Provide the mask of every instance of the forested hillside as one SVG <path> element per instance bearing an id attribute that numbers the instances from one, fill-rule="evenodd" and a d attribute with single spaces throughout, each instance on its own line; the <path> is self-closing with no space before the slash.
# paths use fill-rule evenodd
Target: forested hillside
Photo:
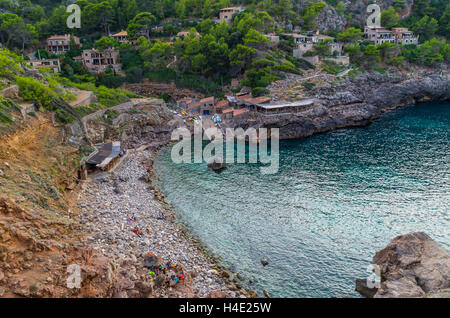
<path id="1" fill-rule="evenodd" d="M 109 74 L 95 79 L 72 59 L 82 51 L 75 48 L 59 57 L 62 63 L 62 74 L 75 82 L 87 81 L 118 88 L 123 82 L 140 82 L 144 77 L 157 81 L 176 81 L 178 85 L 196 89 L 206 93 L 220 94 L 221 88 L 235 77 L 243 78 L 242 85 L 252 87 L 255 95 L 264 94 L 267 85 L 289 73 L 300 74 L 313 66 L 304 60 L 292 56 L 294 43 L 290 33 L 317 30 L 345 44 L 344 52 L 349 55 L 354 68 L 382 68 L 388 66 L 400 67 L 406 63 L 429 65 L 436 63 L 448 62 L 450 49 L 446 39 L 450 31 L 450 3 L 445 0 L 394 0 L 382 1 L 381 24 L 386 28 L 407 27 L 419 36 L 420 46 L 406 46 L 387 43 L 376 45 L 363 40 L 362 34 L 368 14 L 365 8 L 374 1 L 356 0 L 266 0 L 262 1 L 234 0 L 95 0 L 61 1 L 39 0 L 0 0 L 0 42 L 11 49 L 22 52 L 45 47 L 44 40 L 53 34 L 71 34 L 81 38 L 83 49 L 112 47 L 119 49 L 125 75 Z M 66 6 L 71 3 L 77 3 L 81 9 L 81 29 L 68 29 L 66 22 L 69 15 L 66 11 Z M 220 9 L 228 6 L 242 6 L 246 10 L 235 15 L 231 24 L 216 22 Z M 110 35 L 121 30 L 127 30 L 130 39 L 137 40 L 136 45 L 115 42 Z M 314 55 L 330 56 L 326 45 L 315 47 Z M 326 65 L 325 69 L 335 73 L 343 70 L 335 65 Z M 268 37 L 269 34 L 280 36 L 280 41 L 275 46 Z M 185 37 L 174 37 L 180 31 L 190 32 Z M 51 57 L 44 49 L 40 56 Z"/>

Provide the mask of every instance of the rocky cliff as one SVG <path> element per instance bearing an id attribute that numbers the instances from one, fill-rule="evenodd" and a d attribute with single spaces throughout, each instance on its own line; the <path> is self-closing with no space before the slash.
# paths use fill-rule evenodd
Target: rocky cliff
<path id="1" fill-rule="evenodd" d="M 365 25 L 369 14 L 366 10 L 369 4 L 373 3 L 375 1 L 361 0 L 341 0 L 346 9 L 345 13 L 343 14 L 338 13 L 335 7 L 327 3 L 320 13 L 317 19 L 317 28 L 322 31 L 337 30 L 343 31 L 347 27 L 353 25 Z M 399 12 L 401 17 L 406 17 L 410 14 L 414 1 L 412 0 L 405 0 L 405 8 Z M 378 4 L 383 11 L 394 4 L 394 0 L 386 0 L 384 1 L 378 1 Z M 301 8 L 306 8 L 310 0 L 300 0 L 298 3 Z"/>
<path id="2" fill-rule="evenodd" d="M 295 99 L 302 98 L 312 98 L 316 100 L 316 106 L 309 108 L 305 108 L 295 114 L 284 115 L 268 117 L 253 113 L 248 122 L 244 120 L 235 120 L 231 125 L 235 127 L 255 127 L 280 128 L 280 138 L 287 139 L 306 137 L 316 133 L 329 131 L 340 128 L 365 125 L 369 124 L 387 110 L 413 103 L 428 101 L 444 101 L 450 99 L 450 78 L 448 73 L 431 72 L 413 73 L 406 74 L 393 70 L 382 74 L 374 71 L 363 73 L 353 78 L 346 76 L 338 79 L 332 76 L 324 75 L 317 79 L 318 85 L 309 91 L 302 88 L 295 88 L 289 92 L 289 98 Z"/>
<path id="3" fill-rule="evenodd" d="M 183 124 L 182 119 L 171 112 L 166 106 L 165 102 L 159 99 L 145 98 L 140 99 L 133 99 L 129 102 L 106 109 L 99 110 L 82 118 L 85 134 L 77 121 L 65 129 L 68 136 L 76 136 L 81 139 L 86 137 L 89 142 L 93 144 L 103 143 L 107 140 L 120 140 L 125 147 L 129 149 L 137 147 L 155 140 L 169 139 L 171 130 Z"/>
<path id="4" fill-rule="evenodd" d="M 399 236 L 395 238 L 389 243 L 387 247 L 376 253 L 373 259 L 373 264 L 375 264 L 380 268 L 381 283 L 380 288 L 371 290 L 365 286 L 364 280 L 357 280 L 356 290 L 365 296 L 379 298 L 433 297 L 450 297 L 450 252 L 438 244 L 425 233 L 419 232 Z"/>

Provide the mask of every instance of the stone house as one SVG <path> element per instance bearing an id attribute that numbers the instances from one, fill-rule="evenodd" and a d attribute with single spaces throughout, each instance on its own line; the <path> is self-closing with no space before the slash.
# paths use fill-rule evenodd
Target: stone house
<path id="1" fill-rule="evenodd" d="M 380 27 L 372 27 L 366 26 L 365 29 L 364 34 L 364 38 L 365 38 L 370 41 L 377 45 L 380 44 L 388 42 L 391 43 L 396 43 L 396 41 L 393 32 L 384 28 Z"/>
<path id="2" fill-rule="evenodd" d="M 189 105 L 195 102 L 195 100 L 194 99 L 186 97 L 176 101 L 178 107 L 183 108 L 184 108 Z"/>
<path id="3" fill-rule="evenodd" d="M 187 105 L 187 109 L 191 112 L 196 114 L 200 112 L 201 108 L 201 106 L 200 102 L 194 102 L 196 103 L 192 103 Z"/>
<path id="4" fill-rule="evenodd" d="M 87 50 L 83 50 L 82 55 L 82 62 L 84 67 L 90 72 L 99 74 L 100 73 L 104 73 L 108 68 L 112 68 L 113 72 L 120 72 L 121 68 L 121 64 L 119 62 L 119 52 L 113 48 L 111 49 L 99 50 L 95 49 Z"/>
<path id="5" fill-rule="evenodd" d="M 316 34 L 315 34 L 311 37 L 311 41 L 314 43 L 320 43 L 318 42 L 329 40 L 334 41 L 334 39 L 333 37 L 321 34 L 320 35 L 318 30 Z"/>
<path id="6" fill-rule="evenodd" d="M 58 73 L 61 71 L 61 68 L 59 59 L 42 59 L 40 60 L 33 60 L 29 61 L 29 65 L 34 69 L 47 68 L 49 68 Z"/>
<path id="7" fill-rule="evenodd" d="M 229 119 L 233 118 L 233 112 L 234 112 L 233 108 L 227 108 L 222 111 L 222 114 L 225 119 Z"/>
<path id="8" fill-rule="evenodd" d="M 328 43 L 329 50 L 331 55 L 335 55 L 335 54 L 339 56 L 342 55 L 343 51 L 344 44 L 343 43 L 333 42 L 332 43 Z"/>
<path id="9" fill-rule="evenodd" d="M 310 42 L 304 42 L 302 43 L 297 43 L 296 49 L 294 49 L 293 54 L 294 57 L 302 57 L 306 52 L 311 51 L 312 51 L 314 47 L 314 43 Z"/>
<path id="10" fill-rule="evenodd" d="M 216 114 L 221 114 L 225 108 L 226 109 L 229 105 L 229 101 L 227 100 L 222 100 L 218 102 L 217 102 L 214 107 L 214 110 Z"/>
<path id="11" fill-rule="evenodd" d="M 249 114 L 249 110 L 247 108 L 243 108 L 241 109 L 233 110 L 233 118 L 247 118 Z"/>
<path id="12" fill-rule="evenodd" d="M 71 36 L 68 34 L 64 35 L 54 35 L 48 38 L 47 41 L 47 48 L 48 52 L 55 54 L 60 54 L 66 52 L 70 49 L 70 44 Z M 75 45 L 79 48 L 81 46 L 79 38 L 74 36 Z"/>
<path id="13" fill-rule="evenodd" d="M 215 98 L 216 97 L 212 96 L 200 100 L 200 113 L 203 115 L 209 115 L 213 113 L 214 109 L 215 102 Z"/>
<path id="14" fill-rule="evenodd" d="M 295 44 L 299 44 L 312 42 L 310 37 L 306 35 L 300 34 L 291 34 L 291 35 L 294 39 Z"/>
<path id="15" fill-rule="evenodd" d="M 418 44 L 419 36 L 415 36 L 413 32 L 408 30 L 408 28 L 392 28 L 392 31 L 394 35 L 397 44 L 408 45 L 412 45 L 410 44 L 416 45 Z"/>
<path id="16" fill-rule="evenodd" d="M 229 8 L 224 8 L 220 9 L 219 14 L 219 23 L 221 23 L 224 21 L 228 22 L 226 23 L 230 23 L 232 22 L 232 18 L 234 14 L 244 11 L 245 9 L 241 7 L 227 7 Z"/>
<path id="17" fill-rule="evenodd" d="M 366 26 L 364 32 L 364 38 L 372 42 L 376 45 L 388 42 L 393 43 L 406 45 L 413 44 L 417 45 L 419 37 L 413 34 L 413 32 L 408 30 L 408 28 L 392 28 L 392 30 L 388 30 L 380 27 L 372 27 Z"/>

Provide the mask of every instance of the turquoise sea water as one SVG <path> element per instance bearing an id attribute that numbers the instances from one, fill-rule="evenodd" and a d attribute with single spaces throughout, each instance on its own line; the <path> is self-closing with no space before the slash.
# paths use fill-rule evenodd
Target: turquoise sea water
<path id="1" fill-rule="evenodd" d="M 414 231 L 424 231 L 446 248 L 450 247 L 450 103 L 427 103 L 407 107 L 383 114 L 382 118 L 367 127 L 341 130 L 294 141 L 281 141 L 280 146 L 280 169 L 277 175 L 260 175 L 259 165 L 233 164 L 221 173 L 215 173 L 207 169 L 205 164 L 174 164 L 170 159 L 170 149 L 162 151 L 155 162 L 155 170 L 168 202 L 173 205 L 183 223 L 228 267 L 255 282 L 250 286 L 262 295 L 264 288 L 274 297 L 320 297 L 359 296 L 354 290 L 355 277 L 368 277 L 367 268 L 375 252 L 383 248 L 394 236 Z M 263 257 L 269 259 L 269 266 L 263 267 L 260 261 Z"/>

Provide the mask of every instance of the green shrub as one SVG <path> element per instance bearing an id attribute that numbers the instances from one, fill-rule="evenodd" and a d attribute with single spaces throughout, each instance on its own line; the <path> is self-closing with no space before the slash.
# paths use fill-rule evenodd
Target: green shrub
<path id="1" fill-rule="evenodd" d="M 270 94 L 270 91 L 267 89 L 263 87 L 256 87 L 252 89 L 252 95 L 255 97 L 262 96 Z"/>
<path id="2" fill-rule="evenodd" d="M 16 111 L 20 110 L 20 107 L 12 101 L 8 99 L 4 99 L 0 94 L 0 123 L 12 123 L 13 121 L 9 114 L 14 111 Z"/>
<path id="3" fill-rule="evenodd" d="M 314 89 L 313 88 L 317 85 L 315 83 L 311 82 L 304 82 L 303 81 L 302 86 L 308 90 Z"/>
<path id="4" fill-rule="evenodd" d="M 125 81 L 129 83 L 138 83 L 142 81 L 144 73 L 141 67 L 132 67 L 126 71 L 126 76 Z"/>
<path id="5" fill-rule="evenodd" d="M 286 62 L 279 63 L 275 65 L 274 64 L 274 69 L 276 69 L 280 71 L 286 72 L 297 73 L 297 71 L 295 65 L 289 61 L 284 61 Z"/>
<path id="6" fill-rule="evenodd" d="M 167 104 L 168 101 L 169 103 L 170 97 L 167 93 L 163 93 L 163 94 L 159 96 L 159 98 L 164 100 Z"/>
<path id="7" fill-rule="evenodd" d="M 119 87 L 125 82 L 126 78 L 122 76 L 118 75 L 111 74 L 107 74 L 97 79 L 96 84 L 105 86 L 109 88 L 117 88 Z"/>
<path id="8" fill-rule="evenodd" d="M 27 101 L 31 101 L 36 103 L 41 106 L 47 109 L 50 107 L 50 103 L 53 97 L 50 89 L 43 84 L 34 79 L 35 78 L 18 76 L 16 78 L 16 82 L 19 87 L 19 93 L 22 98 Z"/>
<path id="9" fill-rule="evenodd" d="M 297 68 L 305 70 L 311 69 L 315 69 L 315 66 L 307 61 L 303 59 L 296 58 L 292 56 L 288 55 L 286 55 L 286 59 L 296 66 Z"/>
<path id="10" fill-rule="evenodd" d="M 325 65 L 322 70 L 330 74 L 336 75 L 341 72 L 345 70 L 345 67 L 331 61 L 327 61 L 326 60 Z"/>
<path id="11" fill-rule="evenodd" d="M 0 77 L 6 77 L 11 79 L 17 74 L 23 71 L 23 70 L 18 61 L 19 58 L 14 55 L 14 53 L 12 53 L 5 49 L 6 50 L 0 50 Z"/>
<path id="12" fill-rule="evenodd" d="M 395 66 L 400 66 L 404 61 L 404 57 L 402 56 L 398 56 L 393 58 L 392 58 L 387 61 L 387 64 Z"/>

